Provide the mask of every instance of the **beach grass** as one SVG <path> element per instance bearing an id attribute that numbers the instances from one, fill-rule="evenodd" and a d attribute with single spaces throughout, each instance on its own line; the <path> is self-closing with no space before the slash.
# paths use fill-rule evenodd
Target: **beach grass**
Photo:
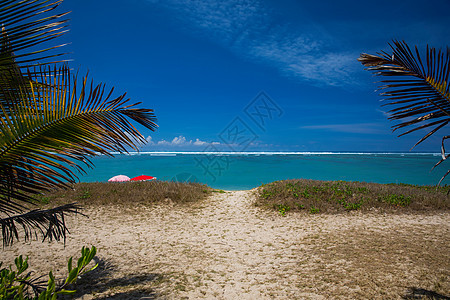
<path id="1" fill-rule="evenodd" d="M 263 185 L 256 190 L 257 198 L 255 205 L 277 210 L 282 215 L 292 211 L 303 211 L 311 214 L 322 213 L 339 213 L 349 211 L 413 212 L 420 212 L 448 210 L 450 206 L 449 186 L 440 187 L 430 186 L 419 186 L 404 184 L 383 184 L 359 182 L 331 181 L 324 181 L 301 179 L 289 180 L 278 181 Z"/>
<path id="2" fill-rule="evenodd" d="M 255 190 L 256 197 L 255 206 L 265 208 L 274 209 L 283 215 L 289 212 L 303 212 L 311 214 L 324 213 L 338 213 L 351 211 L 392 212 L 428 212 L 450 210 L 450 186 L 437 187 L 433 186 L 421 186 L 405 184 L 382 184 L 361 182 L 327 181 L 300 179 L 277 181 L 262 185 Z M 83 206 L 113 205 L 126 206 L 150 205 L 160 203 L 186 204 L 204 200 L 212 193 L 224 193 L 224 190 L 217 190 L 200 183 L 187 183 L 167 181 L 144 181 L 142 182 L 105 182 L 80 183 L 71 185 L 69 189 L 60 189 L 41 194 L 35 195 L 36 203 L 50 206 L 76 202 Z"/>
<path id="3" fill-rule="evenodd" d="M 165 181 L 143 181 L 139 182 L 102 182 L 80 183 L 72 185 L 67 189 L 59 189 L 34 196 L 37 204 L 52 205 L 58 205 L 75 202 L 83 206 L 114 205 L 130 207 L 130 206 L 149 205 L 160 203 L 184 204 L 201 201 L 215 190 L 205 185 L 197 183 L 188 183 Z"/>

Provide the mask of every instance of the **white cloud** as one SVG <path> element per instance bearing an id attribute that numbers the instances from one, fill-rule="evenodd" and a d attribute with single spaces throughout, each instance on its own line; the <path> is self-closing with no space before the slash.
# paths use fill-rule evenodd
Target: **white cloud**
<path id="1" fill-rule="evenodd" d="M 354 83 L 351 79 L 352 68 L 359 66 L 356 61 L 357 53 L 349 53 L 341 51 L 331 51 L 327 49 L 333 42 L 333 38 L 327 35 L 324 30 L 314 24 L 307 24 L 309 28 L 294 28 L 286 23 L 273 27 L 273 18 L 270 10 L 262 6 L 261 1 L 249 0 L 225 0 L 221 1 L 201 0 L 172 0 L 158 3 L 173 12 L 189 31 L 199 35 L 204 35 L 211 40 L 231 50 L 238 55 L 254 61 L 259 61 L 277 68 L 283 75 L 313 82 L 318 84 L 333 85 L 340 85 Z"/>
<path id="2" fill-rule="evenodd" d="M 166 140 L 163 140 L 159 141 L 155 144 L 158 145 L 170 145 L 170 142 L 167 142 Z"/>
<path id="3" fill-rule="evenodd" d="M 210 142 L 203 141 L 198 138 L 194 140 L 196 141 L 188 140 L 183 136 L 179 135 L 181 136 L 175 137 L 170 141 L 164 140 L 154 141 L 150 135 L 146 139 L 148 143 L 148 145 L 167 146 L 181 147 L 182 146 L 205 146 L 209 144 L 217 145 L 221 144 L 218 142 L 214 142 L 208 143 Z"/>
<path id="4" fill-rule="evenodd" d="M 180 136 L 178 137 L 174 137 L 174 138 L 171 143 L 173 145 L 181 145 L 186 143 L 186 138 L 184 136 Z"/>
<path id="5" fill-rule="evenodd" d="M 154 143 L 151 136 L 148 136 L 146 139 L 148 145 L 153 145 Z"/>
<path id="6" fill-rule="evenodd" d="M 348 53 L 324 53 L 318 49 L 314 50 L 315 46 L 312 46 L 305 38 L 304 43 L 304 47 L 300 46 L 298 41 L 290 45 L 284 41 L 280 43 L 276 41 L 268 41 L 265 45 L 260 45 L 254 48 L 254 55 L 263 59 L 278 67 L 281 72 L 286 75 L 300 78 L 306 80 L 328 85 L 340 85 L 352 82 L 350 74 L 351 72 L 350 68 L 355 62 L 355 55 Z M 311 43 L 314 44 L 313 40 Z"/>
<path id="7" fill-rule="evenodd" d="M 195 139 L 197 140 L 192 144 L 198 146 L 202 146 L 208 144 L 207 142 L 201 141 L 199 139 Z"/>

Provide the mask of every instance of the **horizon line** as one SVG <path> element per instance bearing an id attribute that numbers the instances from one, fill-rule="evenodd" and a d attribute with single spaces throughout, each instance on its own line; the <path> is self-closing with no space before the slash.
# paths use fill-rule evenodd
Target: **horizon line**
<path id="1" fill-rule="evenodd" d="M 109 152 L 110 154 L 115 155 L 175 155 L 179 154 L 184 155 L 374 155 L 378 154 L 389 155 L 429 155 L 439 156 L 443 155 L 439 152 L 394 152 L 396 151 L 387 152 L 379 151 L 381 152 L 347 151 L 238 151 L 193 151 L 132 151 L 128 152 Z"/>

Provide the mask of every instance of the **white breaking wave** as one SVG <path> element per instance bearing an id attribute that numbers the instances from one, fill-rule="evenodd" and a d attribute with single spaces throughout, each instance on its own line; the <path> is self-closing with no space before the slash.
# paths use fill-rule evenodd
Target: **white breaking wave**
<path id="1" fill-rule="evenodd" d="M 401 153 L 391 152 L 220 152 L 222 151 L 214 152 L 199 152 L 179 151 L 171 152 L 136 152 L 122 153 L 124 155 L 138 155 L 161 156 L 166 156 L 189 155 L 206 155 L 229 156 L 249 156 L 272 155 L 281 155 L 285 156 L 290 155 L 306 155 L 304 156 L 313 155 L 399 155 L 403 156 L 412 155 L 427 155 L 440 156 L 440 153 L 432 153 L 410 152 Z M 114 155 L 122 154 L 117 152 L 110 152 Z"/>

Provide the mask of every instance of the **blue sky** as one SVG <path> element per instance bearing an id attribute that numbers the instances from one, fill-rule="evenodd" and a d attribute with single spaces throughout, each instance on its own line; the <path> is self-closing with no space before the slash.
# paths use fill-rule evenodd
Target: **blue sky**
<path id="1" fill-rule="evenodd" d="M 138 128 L 150 142 L 143 147 L 143 151 L 342 151 L 408 151 L 426 132 L 400 137 L 389 128 L 396 123 L 386 120 L 387 107 L 381 107 L 380 96 L 375 93 L 377 78 L 363 68 L 357 59 L 362 52 L 374 54 L 381 50 L 389 50 L 388 43 L 394 39 L 405 40 L 408 44 L 423 47 L 427 44 L 439 48 L 449 46 L 450 32 L 450 1 L 379 1 L 368 4 L 360 1 L 283 1 L 131 0 L 66 0 L 59 9 L 70 11 L 70 32 L 62 39 L 72 42 L 66 47 L 71 53 L 71 66 L 83 73 L 87 70 L 96 83 L 102 82 L 115 87 L 116 96 L 126 91 L 132 102 L 143 101 L 142 107 L 154 108 L 160 128 L 154 134 L 144 128 Z M 440 148 L 440 137 L 446 132 L 442 131 L 414 150 L 438 152 Z"/>

